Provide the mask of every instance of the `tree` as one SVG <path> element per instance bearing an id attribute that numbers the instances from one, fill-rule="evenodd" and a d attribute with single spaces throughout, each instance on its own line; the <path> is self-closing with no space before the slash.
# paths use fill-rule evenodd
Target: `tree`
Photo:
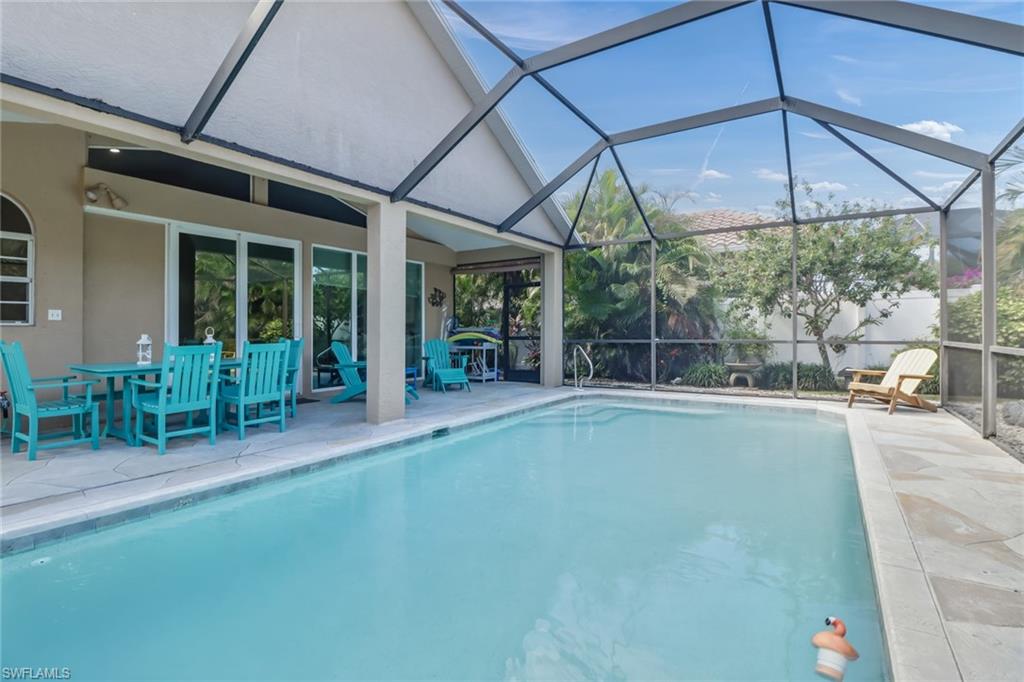
<path id="1" fill-rule="evenodd" d="M 755 230 L 743 233 L 744 249 L 724 255 L 718 274 L 722 294 L 735 298 L 735 304 L 766 317 L 778 313 L 788 318 L 795 314 L 800 320 L 806 333 L 815 339 L 824 369 L 832 373 L 828 347 L 841 352 L 843 343 L 861 338 L 865 328 L 891 317 L 900 306 L 900 297 L 914 290 L 937 291 L 937 276 L 935 264 L 922 256 L 932 247 L 932 237 L 910 216 L 806 224 L 799 227 L 796 278 L 797 299 L 794 303 L 791 282 L 791 233 L 788 228 Z M 824 201 L 818 199 L 807 185 L 803 189 L 815 217 L 861 212 L 863 207 L 851 202 L 833 203 L 831 195 Z M 864 308 L 874 301 L 874 310 L 853 328 L 838 334 L 829 332 L 845 303 Z"/>

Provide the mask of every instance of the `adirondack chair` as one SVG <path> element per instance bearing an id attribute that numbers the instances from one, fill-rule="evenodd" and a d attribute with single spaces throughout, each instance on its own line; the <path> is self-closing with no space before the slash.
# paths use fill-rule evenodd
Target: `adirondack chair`
<path id="1" fill-rule="evenodd" d="M 237 430 L 238 440 L 244 440 L 246 427 L 276 422 L 281 433 L 285 430 L 286 404 L 285 400 L 289 344 L 284 342 L 261 344 L 246 342 L 243 347 L 241 366 L 236 375 L 221 374 L 222 385 L 218 396 L 221 426 Z M 234 425 L 228 421 L 227 406 L 234 406 L 236 419 Z M 267 415 L 263 415 L 263 405 L 276 404 L 277 410 Z M 254 409 L 255 415 L 250 418 L 250 409 Z"/>
<path id="2" fill-rule="evenodd" d="M 294 418 L 296 412 L 297 396 L 297 380 L 298 374 L 304 342 L 304 338 L 292 339 L 287 339 L 283 337 L 278 341 L 288 343 L 287 366 L 286 372 L 285 389 L 289 395 L 290 403 L 288 416 Z"/>
<path id="3" fill-rule="evenodd" d="M 465 370 L 468 359 L 464 355 L 460 359 L 460 364 L 457 368 L 452 366 L 448 343 L 442 339 L 431 339 L 424 344 L 424 351 L 427 361 L 427 378 L 431 383 L 432 389 L 446 392 L 446 385 L 463 385 L 467 390 L 471 390 L 468 377 Z"/>
<path id="4" fill-rule="evenodd" d="M 19 453 L 23 442 L 28 445 L 27 460 L 35 460 L 38 450 L 90 442 L 93 450 L 99 449 L 99 405 L 92 400 L 92 381 L 72 380 L 67 377 L 32 378 L 20 342 L 8 344 L 0 340 L 0 354 L 11 393 L 12 430 L 12 453 Z M 40 434 L 40 420 L 59 417 L 71 417 L 73 425 L 72 433 Z M 38 398 L 37 390 L 62 388 L 62 397 L 46 400 Z M 82 431 L 82 421 L 85 416 L 90 416 L 90 433 L 86 437 Z M 75 386 L 85 386 L 85 393 L 72 395 L 68 389 Z M 28 432 L 21 431 L 21 419 L 23 415 L 28 423 Z"/>
<path id="5" fill-rule="evenodd" d="M 127 383 L 135 419 L 134 446 L 140 446 L 145 442 L 157 445 L 159 454 L 164 455 L 168 438 L 207 433 L 210 445 L 216 444 L 218 379 L 222 352 L 222 342 L 213 345 L 165 346 L 159 380 L 130 379 Z M 186 418 L 184 429 L 168 430 L 168 416 L 184 414 Z M 207 423 L 195 426 L 192 418 L 193 413 L 207 411 Z M 144 423 L 148 415 L 155 422 L 156 434 L 152 436 L 146 433 Z"/>
<path id="6" fill-rule="evenodd" d="M 915 393 L 922 381 L 929 379 L 933 376 L 928 373 L 938 358 L 936 352 L 925 347 L 902 352 L 896 356 L 888 371 L 874 370 L 853 370 L 853 380 L 849 385 L 848 407 L 852 407 L 856 397 L 867 397 L 889 404 L 888 414 L 893 414 L 898 403 L 903 403 L 909 406 L 934 412 L 938 409 L 934 404 Z M 882 380 L 879 384 L 862 382 L 861 378 L 867 376 L 882 376 Z"/>
<path id="7" fill-rule="evenodd" d="M 335 367 L 339 373 L 344 383 L 344 389 L 338 394 L 331 398 L 330 403 L 342 403 L 365 394 L 367 390 L 367 385 L 358 371 L 366 368 L 366 363 L 353 361 L 347 346 L 341 342 L 336 340 L 331 342 L 331 349 L 337 361 Z M 411 403 L 410 396 L 419 398 L 414 387 L 405 383 L 405 404 Z"/>

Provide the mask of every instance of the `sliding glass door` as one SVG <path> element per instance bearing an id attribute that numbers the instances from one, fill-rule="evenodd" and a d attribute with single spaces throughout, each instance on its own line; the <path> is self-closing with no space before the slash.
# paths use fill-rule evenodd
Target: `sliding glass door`
<path id="1" fill-rule="evenodd" d="M 190 344 L 203 343 L 208 329 L 223 346 L 224 355 L 231 357 L 237 354 L 243 341 L 262 342 L 275 341 L 280 337 L 294 338 L 301 327 L 301 297 L 297 284 L 301 266 L 301 242 L 215 228 L 176 224 L 171 226 L 168 292 L 170 302 L 166 337 L 171 343 Z"/>
<path id="2" fill-rule="evenodd" d="M 247 279 L 247 340 L 254 342 L 273 342 L 282 337 L 291 338 L 298 336 L 294 333 L 295 305 L 295 249 L 281 246 L 248 241 L 246 247 Z"/>
<path id="3" fill-rule="evenodd" d="M 367 258 L 365 254 L 323 246 L 314 246 L 312 254 L 312 278 L 313 352 L 312 385 L 315 390 L 335 387 L 341 384 L 340 376 L 332 367 L 336 360 L 330 344 L 334 341 L 342 343 L 356 361 L 366 358 L 367 303 Z M 407 367 L 419 366 L 423 340 L 423 263 L 406 262 L 406 323 L 405 334 Z"/>

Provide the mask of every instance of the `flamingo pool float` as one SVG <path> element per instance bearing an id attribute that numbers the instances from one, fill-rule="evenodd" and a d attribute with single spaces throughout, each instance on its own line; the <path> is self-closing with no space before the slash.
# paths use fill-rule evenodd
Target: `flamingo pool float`
<path id="1" fill-rule="evenodd" d="M 818 650 L 816 672 L 822 675 L 838 681 L 843 679 L 847 663 L 860 657 L 858 653 L 845 639 L 847 630 L 843 621 L 836 617 L 831 616 L 825 619 L 826 625 L 833 627 L 834 631 L 827 630 L 816 633 L 812 639 L 812 643 Z"/>

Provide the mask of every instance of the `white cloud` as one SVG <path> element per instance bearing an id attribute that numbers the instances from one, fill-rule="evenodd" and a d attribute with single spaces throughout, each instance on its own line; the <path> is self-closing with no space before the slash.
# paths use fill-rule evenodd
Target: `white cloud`
<path id="1" fill-rule="evenodd" d="M 648 171 L 652 175 L 673 175 L 688 170 L 685 168 L 653 168 Z"/>
<path id="2" fill-rule="evenodd" d="M 857 64 L 861 63 L 860 60 L 850 56 L 842 54 L 834 54 L 830 56 L 835 60 L 843 63 L 852 64 Z"/>
<path id="3" fill-rule="evenodd" d="M 831 139 L 831 136 L 829 134 L 822 132 L 810 132 L 800 131 L 800 134 L 806 137 L 813 139 Z"/>
<path id="4" fill-rule="evenodd" d="M 862 99 L 845 89 L 839 88 L 834 93 L 844 102 L 858 106 L 862 106 Z"/>
<path id="5" fill-rule="evenodd" d="M 700 173 L 700 179 L 713 179 L 718 180 L 731 178 L 728 174 L 712 169 L 706 169 Z"/>
<path id="6" fill-rule="evenodd" d="M 720 202 L 722 198 L 721 195 L 714 192 L 709 192 L 705 194 L 705 200 L 709 202 Z"/>
<path id="7" fill-rule="evenodd" d="M 966 173 L 939 172 L 925 171 L 914 171 L 913 175 L 924 178 L 941 180 L 958 179 L 956 178 L 962 179 L 966 177 Z"/>
<path id="8" fill-rule="evenodd" d="M 940 194 L 945 194 L 951 192 L 961 185 L 961 181 L 957 180 L 950 180 L 939 185 L 933 186 L 927 186 L 920 188 L 925 192 Z"/>
<path id="9" fill-rule="evenodd" d="M 788 182 L 788 176 L 784 173 L 765 168 L 761 168 L 754 171 L 754 175 L 759 179 L 768 181 L 779 182 Z"/>
<path id="10" fill-rule="evenodd" d="M 849 188 L 840 182 L 822 181 L 815 183 L 809 183 L 810 188 L 815 191 L 825 191 L 834 192 L 845 191 Z"/>
<path id="11" fill-rule="evenodd" d="M 925 135 L 944 141 L 950 141 L 954 133 L 963 132 L 963 129 L 953 123 L 930 120 L 923 120 L 915 122 L 901 125 L 899 127 L 906 130 Z"/>

